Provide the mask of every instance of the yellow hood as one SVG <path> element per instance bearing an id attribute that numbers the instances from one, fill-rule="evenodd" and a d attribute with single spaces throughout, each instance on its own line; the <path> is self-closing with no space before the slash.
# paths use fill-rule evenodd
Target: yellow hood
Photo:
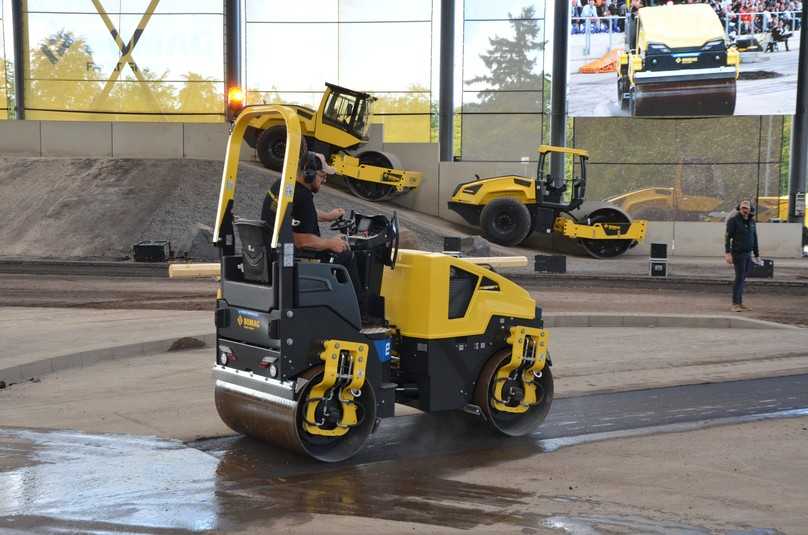
<path id="1" fill-rule="evenodd" d="M 718 17 L 710 6 L 706 4 L 682 4 L 643 8 L 639 9 L 640 31 L 638 43 L 644 50 L 649 42 L 663 44 L 670 48 L 696 47 L 717 39 L 726 39 L 725 31 Z"/>

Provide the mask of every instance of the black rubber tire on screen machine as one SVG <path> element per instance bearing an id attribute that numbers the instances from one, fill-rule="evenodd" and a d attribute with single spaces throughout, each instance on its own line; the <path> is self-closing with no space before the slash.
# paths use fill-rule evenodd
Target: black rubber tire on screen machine
<path id="1" fill-rule="evenodd" d="M 268 128 L 262 131 L 259 135 L 256 142 L 256 149 L 258 157 L 262 164 L 267 168 L 271 170 L 281 172 L 284 160 L 286 143 L 286 127 L 278 125 Z"/>
<path id="2" fill-rule="evenodd" d="M 495 243 L 506 246 L 514 246 L 523 242 L 530 233 L 532 228 L 530 211 L 521 201 L 508 197 L 502 197 L 493 200 L 484 207 L 481 213 L 480 224 L 482 236 L 486 239 Z"/>

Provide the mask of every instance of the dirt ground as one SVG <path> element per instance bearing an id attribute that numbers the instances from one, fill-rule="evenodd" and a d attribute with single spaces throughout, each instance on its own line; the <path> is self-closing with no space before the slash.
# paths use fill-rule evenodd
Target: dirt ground
<path id="1" fill-rule="evenodd" d="M 178 280 L 154 278 L 97 277 L 65 275 L 0 274 L 0 306 L 51 306 L 105 308 L 131 308 L 194 310 L 212 310 L 216 289 L 214 280 Z M 590 282 L 562 287 L 555 283 L 538 280 L 528 287 L 540 306 L 548 313 L 573 312 L 615 312 L 669 314 L 726 314 L 730 312 L 731 298 L 729 287 L 677 288 L 638 288 L 612 287 L 609 282 Z M 748 317 L 797 325 L 808 326 L 807 297 L 802 293 L 795 294 L 791 289 L 752 288 L 747 294 L 746 302 L 754 310 L 743 314 Z"/>

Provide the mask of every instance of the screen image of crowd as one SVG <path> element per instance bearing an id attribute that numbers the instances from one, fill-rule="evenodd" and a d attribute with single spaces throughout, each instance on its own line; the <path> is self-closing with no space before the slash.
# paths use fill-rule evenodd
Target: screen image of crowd
<path id="1" fill-rule="evenodd" d="M 675 3 L 708 3 L 717 14 L 730 38 L 757 33 L 771 33 L 773 41 L 786 43 L 791 34 L 800 29 L 802 2 L 798 1 L 772 0 L 710 0 L 706 2 L 697 2 L 693 0 L 678 2 L 655 0 L 631 0 L 630 4 L 613 0 L 571 0 L 571 30 L 573 34 L 594 33 L 623 33 L 625 29 L 625 18 L 628 11 L 634 12 L 643 7 L 651 7 Z"/>
<path id="2" fill-rule="evenodd" d="M 799 66 L 802 0 L 570 0 L 571 30 L 569 53 L 569 114 L 576 117 L 675 116 L 783 115 L 793 113 L 796 96 L 797 71 Z M 711 83 L 688 71 L 693 60 L 678 59 L 721 39 L 727 51 L 727 64 L 720 67 L 727 73 L 736 72 L 733 82 Z M 653 77 L 645 63 L 647 43 L 655 39 L 665 41 L 653 44 L 655 53 L 661 47 L 674 57 L 674 63 L 655 70 L 679 77 L 671 87 L 638 80 Z M 642 59 L 642 67 L 636 67 L 634 77 L 618 72 L 622 55 Z M 706 65 L 695 70 L 713 68 L 705 56 Z M 635 28 L 635 33 L 628 36 L 626 28 Z M 730 53 L 735 56 L 730 64 Z"/>

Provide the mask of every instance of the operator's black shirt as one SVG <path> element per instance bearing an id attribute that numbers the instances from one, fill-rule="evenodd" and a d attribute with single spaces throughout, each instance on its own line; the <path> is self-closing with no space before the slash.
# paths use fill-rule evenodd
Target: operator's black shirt
<path id="1" fill-rule="evenodd" d="M 296 182 L 292 210 L 292 219 L 291 223 L 293 232 L 305 234 L 313 234 L 320 237 L 317 213 L 313 198 L 313 193 L 307 188 L 298 182 Z M 269 191 L 265 197 L 262 207 L 261 218 L 270 226 L 274 225 L 277 202 L 280 184 L 280 179 L 271 186 Z"/>

